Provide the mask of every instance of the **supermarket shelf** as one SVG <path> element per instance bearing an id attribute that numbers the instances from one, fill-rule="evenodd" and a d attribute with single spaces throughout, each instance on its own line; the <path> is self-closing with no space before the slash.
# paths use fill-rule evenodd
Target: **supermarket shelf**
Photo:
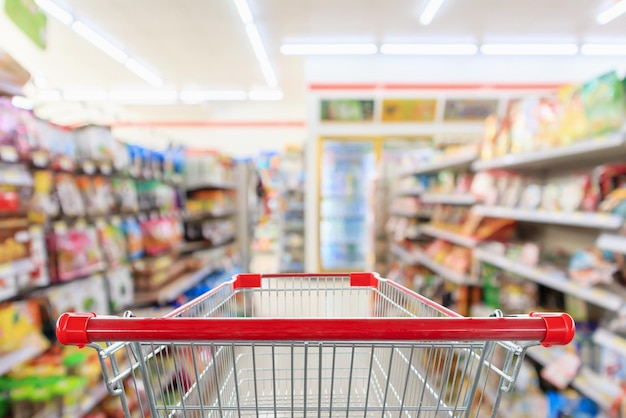
<path id="1" fill-rule="evenodd" d="M 396 244 L 391 244 L 391 252 L 405 263 L 413 265 L 416 264 L 422 265 L 435 273 L 445 280 L 458 284 L 469 284 L 470 280 L 466 275 L 454 271 L 434 261 L 420 250 L 415 250 L 409 251 Z"/>
<path id="2" fill-rule="evenodd" d="M 197 183 L 185 185 L 185 189 L 188 191 L 193 191 L 206 189 L 221 190 L 232 190 L 236 189 L 236 183 L 232 182 L 223 182 L 209 182 Z"/>
<path id="3" fill-rule="evenodd" d="M 469 168 L 471 164 L 478 157 L 477 153 L 471 153 L 469 154 L 464 154 L 443 158 L 436 161 L 423 164 L 416 168 L 404 172 L 404 175 L 423 174 L 435 173 L 444 170 L 456 170 L 458 171 Z"/>
<path id="4" fill-rule="evenodd" d="M 203 268 L 192 273 L 186 274 L 175 280 L 156 290 L 147 292 L 136 292 L 134 304 L 140 306 L 156 303 L 162 305 L 172 301 L 189 289 L 193 288 L 211 273 L 217 269 L 214 265 L 208 265 Z"/>
<path id="5" fill-rule="evenodd" d="M 543 271 L 538 268 L 529 266 L 509 260 L 503 256 L 494 254 L 477 248 L 474 252 L 474 257 L 479 260 L 493 265 L 497 267 L 526 278 L 544 286 L 566 293 L 606 309 L 614 311 L 619 311 L 625 303 L 623 298 L 611 291 L 598 288 L 588 288 L 569 280 L 565 274 L 549 273 Z"/>
<path id="6" fill-rule="evenodd" d="M 392 243 L 390 247 L 391 253 L 398 258 L 403 262 L 410 265 L 415 264 L 415 261 L 412 256 L 410 252 L 405 249 L 401 246 L 397 244 Z"/>
<path id="7" fill-rule="evenodd" d="M 199 250 L 206 250 L 223 247 L 231 244 L 235 242 L 236 238 L 234 236 L 214 245 L 209 241 L 204 240 L 200 241 L 196 241 L 186 242 L 180 245 L 179 250 L 182 253 L 187 253 Z"/>
<path id="8" fill-rule="evenodd" d="M 101 383 L 89 392 L 88 391 L 87 397 L 83 403 L 81 403 L 80 408 L 77 413 L 77 417 L 82 417 L 86 415 L 90 412 L 108 396 L 108 391 L 106 385 L 103 383 Z"/>
<path id="9" fill-rule="evenodd" d="M 473 211 L 477 214 L 487 217 L 513 219 L 528 222 L 541 223 L 589 228 L 604 229 L 617 229 L 623 224 L 623 218 L 619 216 L 605 213 L 579 212 L 552 212 L 540 210 L 531 210 L 512 208 L 494 206 L 494 207 L 479 205 L 473 207 Z"/>
<path id="10" fill-rule="evenodd" d="M 476 203 L 477 199 L 473 195 L 469 194 L 444 194 L 429 193 L 422 195 L 421 200 L 424 203 L 434 203 L 454 205 L 472 205 Z"/>
<path id="11" fill-rule="evenodd" d="M 606 162 L 619 159 L 626 150 L 626 136 L 622 133 L 615 133 L 605 137 L 581 141 L 568 146 L 518 154 L 513 154 L 490 160 L 476 161 L 471 165 L 474 171 L 493 169 L 508 169 L 531 170 L 550 168 L 567 165 L 573 167 L 579 163 L 592 164 L 598 162 Z"/>
<path id="12" fill-rule="evenodd" d="M 414 218 L 430 218 L 431 216 L 430 214 L 422 212 L 418 212 L 405 210 L 394 209 L 390 209 L 389 214 L 391 216 L 407 217 Z"/>
<path id="13" fill-rule="evenodd" d="M 459 273 L 441 265 L 433 260 L 420 250 L 412 252 L 412 255 L 416 263 L 422 265 L 435 273 L 445 280 L 461 285 L 466 285 L 472 282 L 469 277 L 464 274 Z"/>
<path id="14" fill-rule="evenodd" d="M 456 233 L 441 229 L 431 225 L 423 225 L 419 227 L 420 234 L 421 233 L 435 238 L 439 238 L 452 243 L 462 246 L 471 248 L 476 246 L 477 240 L 471 237 L 466 236 Z"/>
<path id="15" fill-rule="evenodd" d="M 13 367 L 21 363 L 31 360 L 46 351 L 47 346 L 40 342 L 38 343 L 24 344 L 24 347 L 0 356 L 0 375 L 3 375 L 10 371 Z"/>
<path id="16" fill-rule="evenodd" d="M 186 214 L 182 217 L 184 221 L 191 222 L 212 219 L 216 219 L 234 216 L 236 214 L 236 210 L 227 210 L 196 214 Z"/>
<path id="17" fill-rule="evenodd" d="M 626 357 L 626 338 L 615 334 L 607 330 L 602 328 L 598 328 L 593 335 L 593 342 L 598 345 L 608 348 L 620 354 L 621 356 Z"/>
<path id="18" fill-rule="evenodd" d="M 586 366 L 582 366 L 579 370 L 577 375 L 571 383 L 572 387 L 585 396 L 597 403 L 600 408 L 606 411 L 610 410 L 615 400 L 622 392 L 621 388 L 616 384 L 601 376 L 594 372 Z M 527 355 L 541 365 L 545 366 L 554 361 L 556 355 L 552 353 L 550 348 L 540 347 L 532 347 L 527 351 Z"/>
<path id="19" fill-rule="evenodd" d="M 395 196 L 401 197 L 406 196 L 417 196 L 421 195 L 424 191 L 425 190 L 421 187 L 411 187 L 413 188 L 408 188 L 400 190 L 398 190 L 395 194 Z"/>
<path id="20" fill-rule="evenodd" d="M 615 235 L 603 233 L 599 237 L 596 243 L 596 247 L 602 250 L 605 250 L 623 254 L 626 254 L 626 236 Z"/>

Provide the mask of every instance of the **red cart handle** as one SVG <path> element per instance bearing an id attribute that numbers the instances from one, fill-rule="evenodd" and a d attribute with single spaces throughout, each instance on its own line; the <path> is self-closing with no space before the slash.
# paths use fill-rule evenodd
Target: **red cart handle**
<path id="1" fill-rule="evenodd" d="M 532 313 L 528 316 L 491 318 L 348 318 L 344 319 L 326 318 L 136 318 L 98 317 L 94 314 L 65 313 L 58 319 L 56 333 L 61 344 L 83 346 L 89 342 L 140 341 L 320 341 L 477 341 L 538 341 L 545 346 L 569 344 L 575 334 L 575 324 L 570 315 L 563 313 Z"/>

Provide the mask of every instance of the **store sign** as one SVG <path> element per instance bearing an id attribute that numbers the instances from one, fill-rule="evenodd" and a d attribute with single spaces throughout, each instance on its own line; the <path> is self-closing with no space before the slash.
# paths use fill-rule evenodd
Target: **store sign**
<path id="1" fill-rule="evenodd" d="M 382 122 L 433 122 L 435 118 L 436 105 L 437 103 L 436 99 L 383 99 Z"/>
<path id="2" fill-rule="evenodd" d="M 46 36 L 47 20 L 46 16 L 36 4 L 34 0 L 5 0 L 5 13 L 25 35 L 35 43 L 39 48 L 46 49 Z"/>
<path id="3" fill-rule="evenodd" d="M 374 100 L 342 99 L 335 99 L 331 100 L 322 100 L 320 112 L 321 114 L 321 120 L 325 122 L 350 122 L 354 121 L 358 122 L 363 121 L 373 121 L 374 105 Z"/>
<path id="4" fill-rule="evenodd" d="M 497 112 L 498 106 L 498 99 L 448 99 L 445 104 L 444 117 L 444 121 L 482 121 L 488 116 Z"/>

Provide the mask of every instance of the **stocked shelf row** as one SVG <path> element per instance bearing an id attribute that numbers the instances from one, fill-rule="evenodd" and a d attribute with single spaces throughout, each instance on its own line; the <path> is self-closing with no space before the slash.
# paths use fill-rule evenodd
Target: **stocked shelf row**
<path id="1" fill-rule="evenodd" d="M 409 251 L 396 244 L 391 244 L 391 252 L 407 264 L 420 264 L 437 274 L 446 281 L 460 285 L 469 285 L 475 283 L 472 279 L 466 275 L 452 270 L 440 264 L 433 260 L 423 252 L 419 250 L 413 250 Z"/>

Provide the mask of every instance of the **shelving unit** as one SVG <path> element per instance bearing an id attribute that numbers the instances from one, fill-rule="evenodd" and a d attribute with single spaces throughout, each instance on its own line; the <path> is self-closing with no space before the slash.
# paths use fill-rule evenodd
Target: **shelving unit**
<path id="1" fill-rule="evenodd" d="M 438 204 L 453 205 L 465 205 L 467 206 L 475 204 L 477 200 L 474 195 L 468 194 L 442 194 L 426 193 L 421 196 L 421 201 L 424 203 Z"/>
<path id="2" fill-rule="evenodd" d="M 391 209 L 389 212 L 390 217 L 391 216 L 405 217 L 414 218 L 430 218 L 430 214 L 427 213 L 417 212 L 408 211 L 395 209 Z"/>
<path id="3" fill-rule="evenodd" d="M 538 268 L 529 266 L 509 260 L 503 256 L 493 254 L 487 251 L 477 248 L 474 252 L 474 257 L 479 260 L 528 279 L 545 286 L 576 297 L 609 310 L 617 312 L 625 305 L 625 299 L 613 291 L 599 288 L 588 288 L 571 281 L 564 273 L 548 273 Z"/>
<path id="4" fill-rule="evenodd" d="M 525 171 L 559 167 L 566 165 L 574 166 L 581 162 L 588 164 L 599 163 L 614 160 L 619 160 L 621 155 L 626 154 L 626 136 L 622 133 L 614 133 L 605 137 L 576 142 L 571 145 L 532 152 L 513 154 L 490 160 L 482 160 L 474 161 L 471 165 L 474 171 L 497 169 L 512 169 Z"/>
<path id="5" fill-rule="evenodd" d="M 607 233 L 602 233 L 599 237 L 596 243 L 596 247 L 602 250 L 610 251 L 621 254 L 626 254 L 626 236 L 620 235 L 615 235 Z"/>
<path id="6" fill-rule="evenodd" d="M 24 347 L 9 353 L 0 356 L 0 375 L 3 375 L 7 373 L 14 367 L 20 364 L 33 359 L 37 357 L 47 350 L 47 345 L 42 345 L 41 343 L 33 342 L 24 346 Z"/>
<path id="7" fill-rule="evenodd" d="M 623 392 L 618 385 L 606 380 L 588 367 L 582 366 L 571 384 L 571 386 L 598 404 L 603 410 L 608 411 L 612 407 L 615 399 Z M 542 366 L 546 366 L 556 359 L 556 355 L 552 352 L 550 348 L 538 347 L 531 347 L 527 352 L 528 357 L 534 360 Z"/>
<path id="8" fill-rule="evenodd" d="M 475 161 L 477 157 L 477 153 L 466 153 L 468 154 L 463 154 L 442 158 L 432 162 L 422 164 L 418 167 L 416 167 L 403 173 L 403 176 L 418 174 L 427 174 L 436 173 L 443 170 L 456 170 L 458 171 L 466 169 L 470 167 L 473 161 Z"/>
<path id="9" fill-rule="evenodd" d="M 540 210 L 531 210 L 493 206 L 494 207 L 478 205 L 473 207 L 473 211 L 477 214 L 487 217 L 511 219 L 527 222 L 570 226 L 575 227 L 601 229 L 612 230 L 619 228 L 623 223 L 623 219 L 619 216 L 610 214 L 602 213 L 572 212 L 551 212 Z"/>
<path id="10" fill-rule="evenodd" d="M 395 196 L 401 197 L 408 196 L 420 196 L 423 192 L 424 194 L 424 189 L 421 187 L 413 187 L 411 188 L 403 189 L 396 192 Z"/>
<path id="11" fill-rule="evenodd" d="M 449 242 L 465 247 L 472 248 L 476 246 L 478 242 L 476 239 L 456 233 L 430 225 L 423 225 L 419 227 L 420 233 L 436 238 L 442 239 Z"/>
<path id="12" fill-rule="evenodd" d="M 598 328 L 594 333 L 592 338 L 595 344 L 608 348 L 620 354 L 621 356 L 626 357 L 626 338 L 619 335 L 613 333 L 607 330 L 602 328 Z"/>
<path id="13" fill-rule="evenodd" d="M 422 265 L 435 273 L 445 280 L 458 285 L 469 285 L 474 284 L 473 280 L 465 275 L 452 270 L 434 261 L 420 250 L 408 251 L 396 244 L 391 244 L 391 252 L 407 264 L 418 264 Z"/>
<path id="14" fill-rule="evenodd" d="M 109 395 L 107 387 L 104 383 L 100 383 L 94 388 L 88 392 L 87 396 L 81 405 L 77 413 L 77 417 L 84 417 L 90 412 L 101 402 Z"/>

